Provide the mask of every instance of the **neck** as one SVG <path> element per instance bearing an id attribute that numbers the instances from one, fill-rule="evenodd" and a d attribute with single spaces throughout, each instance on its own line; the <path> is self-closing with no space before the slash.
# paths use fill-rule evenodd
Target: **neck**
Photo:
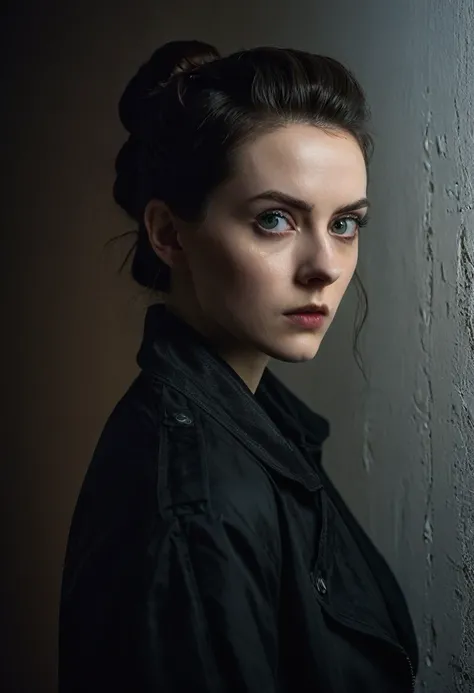
<path id="1" fill-rule="evenodd" d="M 236 342 L 232 336 L 219 330 L 218 326 L 212 326 L 196 311 L 185 310 L 172 301 L 167 299 L 166 304 L 167 309 L 174 313 L 207 339 L 212 344 L 219 355 L 236 373 L 243 381 L 251 392 L 255 394 L 269 360 L 268 355 Z"/>

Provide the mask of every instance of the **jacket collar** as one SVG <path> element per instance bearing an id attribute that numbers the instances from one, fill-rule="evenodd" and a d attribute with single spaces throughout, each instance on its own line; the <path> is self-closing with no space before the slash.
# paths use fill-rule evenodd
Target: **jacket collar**
<path id="1" fill-rule="evenodd" d="M 139 367 L 159 381 L 164 382 L 181 391 L 236 436 L 266 464 L 287 478 L 303 484 L 308 490 L 313 491 L 321 487 L 317 466 L 320 460 L 321 445 L 328 435 L 329 429 L 327 421 L 315 414 L 280 382 L 267 367 L 254 396 L 240 377 L 218 354 L 204 337 L 163 304 L 156 304 L 149 307 L 146 314 L 143 340 L 136 359 Z"/>

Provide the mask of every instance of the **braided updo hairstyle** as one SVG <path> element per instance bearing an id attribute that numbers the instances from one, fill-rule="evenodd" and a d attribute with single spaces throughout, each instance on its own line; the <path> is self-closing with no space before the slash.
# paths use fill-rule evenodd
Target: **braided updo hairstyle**
<path id="1" fill-rule="evenodd" d="M 207 202 L 214 189 L 232 174 L 233 153 L 237 147 L 262 134 L 289 123 L 304 123 L 347 131 L 356 138 L 368 165 L 372 149 L 372 141 L 367 129 L 369 112 L 362 89 L 351 72 L 334 59 L 292 49 L 261 47 L 240 51 L 223 58 L 213 46 L 197 41 L 174 41 L 158 48 L 127 85 L 119 103 L 119 117 L 130 136 L 116 158 L 116 179 L 113 192 L 115 201 L 139 225 L 131 269 L 134 280 L 145 287 L 167 293 L 170 288 L 170 269 L 152 250 L 144 223 L 144 213 L 147 203 L 154 198 L 164 201 L 175 215 L 186 221 L 198 221 L 205 216 Z M 357 330 L 356 340 L 367 314 L 367 296 L 356 274 L 357 287 L 365 305 L 362 321 Z"/>

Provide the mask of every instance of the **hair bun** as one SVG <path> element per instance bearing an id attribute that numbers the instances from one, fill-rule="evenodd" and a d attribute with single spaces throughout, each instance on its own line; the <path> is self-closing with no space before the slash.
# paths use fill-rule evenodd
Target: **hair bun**
<path id="1" fill-rule="evenodd" d="M 220 58 L 219 52 L 212 45 L 198 41 L 173 41 L 162 46 L 155 51 L 147 62 L 142 65 L 136 74 L 129 82 L 119 102 L 119 117 L 124 127 L 130 134 L 140 136 L 152 100 L 159 96 L 160 90 L 164 88 L 172 76 L 180 72 L 187 71 L 206 63 Z"/>

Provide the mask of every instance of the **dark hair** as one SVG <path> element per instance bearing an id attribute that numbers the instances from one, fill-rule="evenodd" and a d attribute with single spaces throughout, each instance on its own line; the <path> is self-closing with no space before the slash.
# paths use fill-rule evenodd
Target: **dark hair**
<path id="1" fill-rule="evenodd" d="M 372 150 L 372 140 L 367 130 L 369 112 L 362 89 L 352 74 L 334 59 L 297 50 L 268 47 L 253 48 L 222 57 L 213 46 L 197 41 L 175 41 L 158 48 L 128 84 L 119 102 L 119 116 L 130 137 L 117 155 L 114 199 L 138 225 L 137 241 L 124 262 L 124 267 L 133 249 L 132 276 L 141 286 L 165 292 L 170 290 L 170 271 L 151 248 L 143 220 L 146 205 L 153 198 L 163 200 L 176 215 L 187 221 L 199 221 L 205 214 L 207 202 L 214 189 L 232 174 L 232 154 L 237 147 L 263 133 L 293 122 L 345 130 L 355 136 L 368 165 Z M 357 340 L 368 311 L 366 293 L 357 276 L 356 282 L 365 304 L 362 321 L 356 329 L 355 354 L 358 359 Z"/>

